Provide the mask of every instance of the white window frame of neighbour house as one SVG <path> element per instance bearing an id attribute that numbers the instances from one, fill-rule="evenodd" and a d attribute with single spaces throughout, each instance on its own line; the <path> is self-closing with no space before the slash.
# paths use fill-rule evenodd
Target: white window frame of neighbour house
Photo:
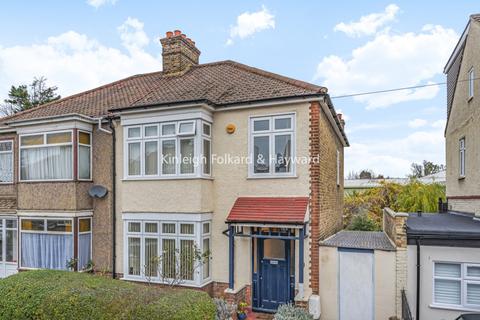
<path id="1" fill-rule="evenodd" d="M 204 147 L 203 142 L 205 140 L 209 141 L 211 150 L 211 136 L 208 136 L 203 133 L 203 126 L 206 125 L 211 129 L 211 123 L 196 118 L 191 120 L 173 121 L 125 126 L 124 131 L 124 176 L 126 180 L 170 179 L 174 179 L 203 177 L 207 178 L 211 177 L 211 160 L 210 163 L 210 172 L 205 171 L 206 164 L 203 158 Z M 193 140 L 193 172 L 182 172 L 182 166 L 181 143 L 186 140 Z M 157 148 L 157 153 L 156 174 L 147 174 L 146 166 L 145 143 L 156 142 Z M 165 173 L 163 158 L 162 156 L 164 143 L 173 143 L 175 144 L 175 160 L 173 173 Z M 132 144 L 140 145 L 139 174 L 130 174 L 129 166 L 130 148 Z M 154 126 L 157 128 L 157 135 L 146 136 L 146 128 Z M 180 127 L 186 124 L 192 124 L 192 130 L 180 132 Z M 136 128 L 140 133 L 137 137 L 129 137 L 129 131 Z M 172 133 L 163 134 L 164 128 L 174 126 Z"/>
<path id="2" fill-rule="evenodd" d="M 468 263 L 455 262 L 439 261 L 433 261 L 433 269 L 432 276 L 433 274 L 432 291 L 432 302 L 431 306 L 436 307 L 448 309 L 460 310 L 467 311 L 480 311 L 480 304 L 469 304 L 467 299 L 467 295 L 468 285 L 476 285 L 480 286 L 480 276 L 468 276 L 468 268 L 474 267 L 475 268 L 480 268 L 480 264 Z M 435 284 L 436 280 L 444 280 L 448 281 L 457 282 L 460 284 L 460 304 L 454 304 L 442 303 L 436 302 L 436 297 Z M 460 277 L 455 277 L 437 276 L 435 270 L 435 266 L 438 264 L 447 264 L 452 265 L 459 266 L 460 273 Z"/>
<path id="3" fill-rule="evenodd" d="M 250 159 L 248 169 L 248 178 L 273 178 L 296 177 L 296 171 L 295 159 L 296 153 L 296 129 L 295 125 L 296 113 L 284 113 L 282 114 L 276 114 L 264 116 L 251 116 L 249 119 L 249 157 Z M 290 135 L 291 142 L 290 167 L 290 172 L 275 172 L 275 157 L 273 155 L 275 151 L 275 136 Z M 269 155 L 269 160 L 265 159 L 269 166 L 268 172 L 259 173 L 255 173 L 255 165 L 256 161 L 254 153 L 254 144 L 255 138 L 260 138 L 263 137 L 268 137 Z M 290 119 L 290 128 L 286 129 L 275 129 L 275 119 Z M 268 130 L 255 130 L 255 123 L 258 121 L 268 121 Z"/>
<path id="4" fill-rule="evenodd" d="M 470 99 L 474 97 L 474 87 L 475 81 L 474 68 L 472 67 L 468 72 L 468 99 Z"/>
<path id="5" fill-rule="evenodd" d="M 161 274 L 162 262 L 157 269 L 159 271 L 156 276 L 146 275 L 146 268 L 147 268 L 145 239 L 156 239 L 158 255 L 163 251 L 163 240 L 175 240 L 175 250 L 180 250 L 182 240 L 186 240 L 193 241 L 197 249 L 204 253 L 204 241 L 208 239 L 211 248 L 211 217 L 197 214 L 153 214 L 128 214 L 124 215 L 124 279 L 138 281 L 159 283 L 163 283 L 164 279 L 162 279 Z M 194 268 L 193 280 L 181 280 L 180 285 L 185 286 L 200 287 L 211 281 L 211 266 L 210 259 L 205 264 Z M 134 275 L 130 274 L 129 265 L 130 256 L 129 247 L 129 238 L 139 239 L 140 245 L 140 257 L 138 275 Z M 181 234 L 181 224 L 193 225 L 194 234 Z M 175 233 L 167 233 L 163 232 L 163 224 L 171 224 L 175 225 Z M 157 232 L 146 232 L 146 223 L 152 223 L 157 224 Z M 129 230 L 129 223 L 140 223 L 140 228 L 139 232 Z M 208 232 L 204 233 L 204 225 L 208 224 L 209 228 Z M 205 270 L 208 270 L 208 275 L 204 274 Z M 190 216 L 190 219 L 186 219 L 186 215 Z M 164 281 L 167 283 L 172 279 Z M 179 220 L 182 216 L 184 220 Z"/>
<path id="6" fill-rule="evenodd" d="M 74 137 L 73 130 L 61 130 L 59 131 L 51 131 L 35 133 L 28 134 L 24 134 L 20 135 L 19 140 L 19 155 L 18 159 L 19 165 L 18 172 L 19 170 L 19 180 L 23 182 L 49 181 L 72 181 L 74 178 L 74 150 L 73 141 Z M 53 147 L 57 147 L 60 146 L 71 146 L 71 168 L 70 177 L 66 178 L 57 178 L 35 179 L 24 179 L 22 176 L 22 150 Z M 70 142 L 61 143 L 47 144 L 47 136 L 51 134 L 57 134 L 59 133 L 70 133 Z M 42 136 L 43 142 L 42 144 L 39 144 L 27 146 L 22 145 L 22 139 L 31 136 Z"/>
<path id="7" fill-rule="evenodd" d="M 77 133 L 77 174 L 78 180 L 87 181 L 91 181 L 92 179 L 92 166 L 93 168 L 92 157 L 93 136 L 90 132 L 82 130 L 78 130 Z M 89 177 L 87 178 L 81 178 L 80 175 L 80 147 L 84 147 L 89 149 Z M 89 145 L 80 143 L 80 133 L 88 134 L 89 135 L 90 143 Z"/>
<path id="8" fill-rule="evenodd" d="M 14 175 L 14 141 L 12 140 L 0 140 L 0 145 L 5 144 L 10 144 L 10 150 L 6 150 L 2 151 L 1 147 L 0 150 L 0 156 L 5 157 L 10 157 L 10 160 L 11 168 L 7 170 L 9 171 L 8 173 L 4 173 L 0 172 L 0 184 L 11 184 L 13 183 Z M 9 176 L 11 177 L 6 179 L 8 180 L 3 180 L 3 177 L 5 177 Z M 0 170 L 2 169 L 0 166 Z"/>
<path id="9" fill-rule="evenodd" d="M 463 137 L 459 139 L 459 174 L 460 178 L 464 178 L 466 175 L 466 139 L 467 138 Z"/>

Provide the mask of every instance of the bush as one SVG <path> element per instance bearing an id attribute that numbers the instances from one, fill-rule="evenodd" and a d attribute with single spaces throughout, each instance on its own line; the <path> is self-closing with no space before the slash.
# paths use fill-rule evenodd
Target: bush
<path id="1" fill-rule="evenodd" d="M 305 309 L 298 307 L 295 306 L 291 304 L 284 304 L 286 305 L 281 305 L 278 309 L 278 310 L 274 317 L 274 320 L 313 320 L 313 318 Z"/>
<path id="2" fill-rule="evenodd" d="M 216 315 L 215 320 L 227 320 L 232 319 L 232 316 L 236 309 L 236 306 L 232 304 L 227 303 L 225 300 L 215 298 L 214 301 L 216 308 Z"/>
<path id="3" fill-rule="evenodd" d="M 352 218 L 350 225 L 349 223 L 347 230 L 366 231 L 378 231 L 379 229 L 375 221 L 367 216 L 368 215 L 357 215 Z"/>
<path id="4" fill-rule="evenodd" d="M 0 319 L 33 319 L 37 320 L 50 319 L 54 320 L 67 319 L 144 319 L 181 320 L 185 319 L 206 320 L 215 319 L 215 306 L 207 294 L 203 292 L 184 289 L 169 289 L 126 282 L 89 274 L 60 271 L 40 270 L 23 272 L 0 281 Z"/>

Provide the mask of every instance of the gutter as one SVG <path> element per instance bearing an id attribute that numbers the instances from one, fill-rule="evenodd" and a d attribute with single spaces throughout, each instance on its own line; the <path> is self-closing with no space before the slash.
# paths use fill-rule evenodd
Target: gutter
<path id="1" fill-rule="evenodd" d="M 112 180 L 113 178 L 112 187 L 112 278 L 115 279 L 116 275 L 116 133 L 112 118 L 108 118 L 109 126 L 111 130 L 112 138 L 112 168 L 111 166 L 112 174 Z"/>

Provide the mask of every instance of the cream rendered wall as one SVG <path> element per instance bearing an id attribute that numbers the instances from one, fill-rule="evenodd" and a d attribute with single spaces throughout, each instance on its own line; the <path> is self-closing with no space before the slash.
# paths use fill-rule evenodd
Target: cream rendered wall
<path id="1" fill-rule="evenodd" d="M 468 263 L 480 263 L 480 250 L 476 248 L 446 247 L 434 246 L 421 246 L 421 258 L 420 262 L 421 266 L 420 293 L 420 318 L 423 320 L 449 320 L 454 319 L 466 311 L 439 308 L 432 305 L 433 299 L 433 264 L 435 261 Z M 415 314 L 416 298 L 416 246 L 408 245 L 408 280 L 407 295 L 412 314 Z"/>
<path id="2" fill-rule="evenodd" d="M 338 248 L 334 247 L 320 247 L 319 252 L 320 259 L 319 272 L 320 294 L 321 316 L 321 320 L 338 320 L 339 307 L 338 292 L 338 273 L 339 267 L 338 263 L 339 259 L 338 252 Z"/>
<path id="3" fill-rule="evenodd" d="M 480 154 L 480 81 L 474 81 L 474 98 L 468 102 L 468 81 L 458 82 L 455 93 L 446 134 L 447 197 L 454 196 L 480 196 Z M 480 76 L 480 58 L 478 54 L 480 51 L 480 23 L 472 21 L 461 65 L 459 76 L 459 80 L 464 80 L 468 78 L 468 72 L 473 65 L 476 79 Z M 466 205 L 461 201 L 452 199 L 448 201 L 452 210 L 472 212 L 480 213 L 480 200 L 472 200 L 472 205 Z M 463 179 L 459 179 L 459 139 L 466 136 L 466 177 Z"/>
<path id="4" fill-rule="evenodd" d="M 374 250 L 375 294 L 375 319 L 388 319 L 396 314 L 396 260 L 395 251 L 386 251 Z"/>

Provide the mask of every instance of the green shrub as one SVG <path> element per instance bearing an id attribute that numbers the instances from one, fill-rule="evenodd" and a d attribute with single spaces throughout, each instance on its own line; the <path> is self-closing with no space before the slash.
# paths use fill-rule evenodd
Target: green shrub
<path id="1" fill-rule="evenodd" d="M 349 223 L 347 230 L 366 231 L 377 231 L 379 230 L 378 226 L 374 220 L 370 218 L 366 215 L 357 215 L 352 218 L 350 225 Z"/>
<path id="2" fill-rule="evenodd" d="M 305 309 L 298 307 L 295 306 L 291 304 L 284 304 L 286 305 L 282 305 L 278 308 L 277 312 L 274 317 L 274 320 L 313 320 L 313 318 Z"/>
<path id="3" fill-rule="evenodd" d="M 89 274 L 60 271 L 42 270 L 23 272 L 0 281 L 0 319 L 44 320 L 83 319 L 99 320 L 108 319 L 144 319 L 181 320 L 185 319 L 202 320 L 215 319 L 215 306 L 207 294 L 203 292 L 185 289 L 169 289 L 121 281 Z"/>

